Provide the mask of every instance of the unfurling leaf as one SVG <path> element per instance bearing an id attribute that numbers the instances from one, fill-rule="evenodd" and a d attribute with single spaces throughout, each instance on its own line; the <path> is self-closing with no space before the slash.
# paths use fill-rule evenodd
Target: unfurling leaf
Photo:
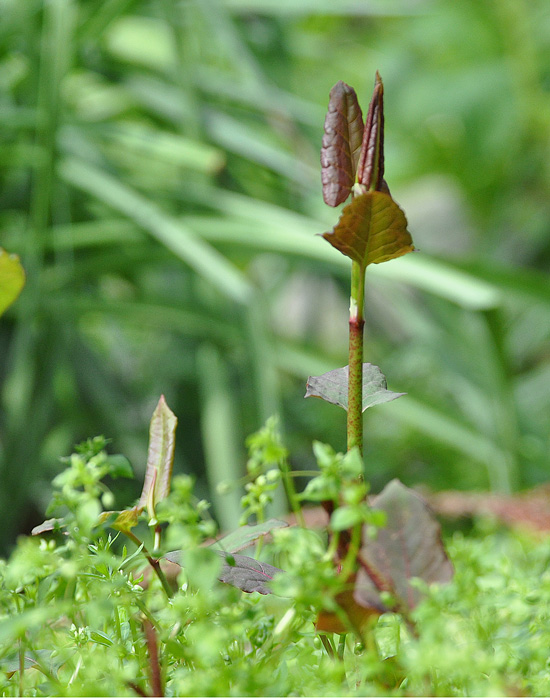
<path id="1" fill-rule="evenodd" d="M 389 191 L 383 178 L 384 172 L 384 123 L 383 100 L 383 83 L 377 70 L 376 74 L 375 85 L 365 123 L 360 156 L 357 171 L 357 179 L 360 184 L 364 185 L 367 190 Z"/>
<path id="2" fill-rule="evenodd" d="M 22 289 L 25 283 L 25 273 L 17 255 L 7 253 L 4 249 L 0 248 L 0 315 L 16 300 Z"/>
<path id="3" fill-rule="evenodd" d="M 175 443 L 175 432 L 177 424 L 177 419 L 167 405 L 162 394 L 156 407 L 151 420 L 147 466 L 142 493 L 137 507 L 142 509 L 147 507 L 150 518 L 154 518 L 156 506 L 159 502 L 168 496 L 171 482 Z"/>
<path id="4" fill-rule="evenodd" d="M 218 550 L 214 550 L 222 560 L 222 569 L 217 578 L 222 582 L 229 584 L 245 592 L 257 592 L 263 595 L 271 593 L 269 582 L 282 570 L 270 565 L 246 556 L 233 554 Z M 184 557 L 181 549 L 166 553 L 163 557 L 171 562 L 182 566 Z"/>
<path id="5" fill-rule="evenodd" d="M 378 530 L 376 538 L 372 539 L 365 535 L 358 559 L 360 567 L 357 574 L 354 596 L 355 602 L 367 608 L 392 610 L 407 613 L 416 607 L 423 595 L 418 586 L 412 582 L 418 578 L 426 584 L 450 582 L 453 575 L 453 569 L 441 541 L 440 527 L 425 502 L 418 494 L 395 479 L 390 482 L 372 502 L 372 508 L 386 512 L 387 526 Z M 394 599 L 393 605 L 384 600 L 384 595 Z"/>
<path id="6" fill-rule="evenodd" d="M 317 377 L 309 377 L 305 397 L 316 397 L 321 398 L 328 402 L 343 407 L 346 411 L 348 407 L 348 366 L 325 373 Z M 363 363 L 363 382 L 362 407 L 363 411 L 372 406 L 390 401 L 405 395 L 402 393 L 396 393 L 388 390 L 385 376 L 378 367 L 369 363 Z"/>
<path id="7" fill-rule="evenodd" d="M 323 197 L 326 204 L 334 207 L 346 200 L 350 194 L 355 178 L 361 147 L 363 127 L 362 113 L 354 89 L 340 80 L 331 90 L 328 109 L 325 120 L 321 154 Z"/>
<path id="8" fill-rule="evenodd" d="M 337 224 L 331 232 L 321 234 L 329 243 L 365 268 L 372 263 L 380 263 L 401 256 L 414 250 L 411 236 L 407 229 L 407 221 L 404 213 L 388 193 L 371 191 L 359 194 L 344 208 Z"/>

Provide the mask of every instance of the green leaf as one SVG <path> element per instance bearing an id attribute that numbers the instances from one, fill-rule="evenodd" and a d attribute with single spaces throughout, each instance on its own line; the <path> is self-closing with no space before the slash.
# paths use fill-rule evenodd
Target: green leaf
<path id="1" fill-rule="evenodd" d="M 441 541 L 440 526 L 421 497 L 394 478 L 372 502 L 372 508 L 385 512 L 387 516 L 386 526 L 378 531 L 376 539 L 371 539 L 365 534 L 359 557 L 360 566 L 355 585 L 354 600 L 365 607 L 380 610 L 381 606 L 387 608 L 387 598 L 394 597 L 395 605 L 390 607 L 396 611 L 407 612 L 415 608 L 422 598 L 422 592 L 412 583 L 415 578 L 427 583 L 448 583 L 453 578 L 453 569 Z"/>
<path id="2" fill-rule="evenodd" d="M 363 124 L 362 114 L 354 89 L 340 80 L 331 90 L 327 114 L 325 119 L 321 153 L 321 157 L 323 196 L 325 203 L 334 207 L 343 202 L 349 197 L 355 178 L 362 140 Z"/>
<path id="3" fill-rule="evenodd" d="M 167 405 L 163 395 L 162 395 L 153 414 L 150 426 L 150 434 L 147 466 L 142 493 L 137 508 L 147 508 L 150 517 L 154 519 L 156 506 L 160 501 L 167 497 L 169 493 L 172 473 L 175 443 L 175 432 L 177 424 L 177 418 Z"/>
<path id="4" fill-rule="evenodd" d="M 312 397 L 321 398 L 330 403 L 338 405 L 347 410 L 348 406 L 348 366 L 330 371 L 320 376 L 309 377 L 307 382 L 305 398 Z M 387 390 L 386 378 L 378 367 L 369 363 L 363 363 L 363 400 L 362 407 L 363 411 L 372 406 L 391 401 L 406 394 L 398 393 Z"/>
<path id="5" fill-rule="evenodd" d="M 2 248 L 0 248 L 0 315 L 16 300 L 22 289 L 25 283 L 25 273 L 17 255 L 9 254 Z"/>
<path id="6" fill-rule="evenodd" d="M 139 514 L 143 511 L 143 507 L 136 506 L 135 508 L 119 511 L 105 511 L 101 513 L 98 519 L 98 525 L 107 525 L 107 526 L 125 533 L 130 532 L 132 528 L 137 526 L 139 521 Z"/>
<path id="7" fill-rule="evenodd" d="M 348 505 L 339 507 L 332 513 L 330 522 L 332 530 L 337 531 L 346 530 L 365 520 L 365 510 L 359 505 Z"/>
<path id="8" fill-rule="evenodd" d="M 288 523 L 284 521 L 273 518 L 261 523 L 253 526 L 247 525 L 241 527 L 224 537 L 216 541 L 213 547 L 221 549 L 226 552 L 235 553 L 244 549 L 254 542 L 260 537 L 267 534 L 276 529 L 288 527 Z"/>
<path id="9" fill-rule="evenodd" d="M 414 250 L 411 236 L 407 229 L 407 221 L 404 213 L 388 193 L 376 191 L 368 192 L 362 191 L 343 210 L 338 223 L 331 232 L 322 234 L 327 241 L 341 252 L 364 267 L 372 263 L 380 263 L 401 256 Z"/>
<path id="10" fill-rule="evenodd" d="M 109 455 L 106 460 L 109 467 L 109 476 L 116 478 L 127 478 L 132 479 L 134 476 L 132 467 L 128 459 L 123 454 L 117 454 L 113 455 Z"/>

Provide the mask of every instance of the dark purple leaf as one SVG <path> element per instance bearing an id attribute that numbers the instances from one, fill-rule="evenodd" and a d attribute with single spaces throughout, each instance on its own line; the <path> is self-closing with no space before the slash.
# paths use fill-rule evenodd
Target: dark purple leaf
<path id="1" fill-rule="evenodd" d="M 234 586 L 245 592 L 258 592 L 263 595 L 270 594 L 269 583 L 277 573 L 283 571 L 275 567 L 246 556 L 233 554 L 218 550 L 214 550 L 222 559 L 222 569 L 218 577 L 220 581 Z M 183 558 L 181 549 L 164 554 L 164 558 L 182 567 Z"/>
<path id="2" fill-rule="evenodd" d="M 384 123 L 383 100 L 383 83 L 377 70 L 375 81 L 375 85 L 368 111 L 364 129 L 360 157 L 357 170 L 357 176 L 358 182 L 365 186 L 367 190 L 384 191 Z"/>
<path id="3" fill-rule="evenodd" d="M 428 583 L 447 583 L 452 579 L 453 569 L 442 544 L 439 525 L 425 502 L 418 494 L 395 479 L 388 484 L 379 496 L 372 500 L 372 507 L 386 512 L 387 524 L 379 530 L 374 541 L 365 534 L 359 557 L 360 567 L 357 576 L 354 594 L 355 601 L 364 607 L 380 610 L 381 606 L 403 612 L 411 611 L 422 598 L 422 592 L 410 582 L 414 577 Z M 392 595 L 397 603 L 389 608 L 383 603 L 380 594 L 384 591 Z"/>
<path id="4" fill-rule="evenodd" d="M 308 377 L 305 398 L 312 397 L 317 397 L 334 404 L 342 407 L 347 411 L 348 403 L 348 377 L 349 367 L 345 367 L 330 371 L 318 377 Z M 386 378 L 378 367 L 369 363 L 363 363 L 363 378 L 362 411 L 372 406 L 390 401 L 403 396 L 403 393 L 397 393 L 387 390 Z"/>
<path id="5" fill-rule="evenodd" d="M 325 120 L 321 154 L 323 197 L 327 205 L 335 207 L 346 200 L 350 194 L 355 178 L 361 146 L 363 127 L 362 113 L 354 89 L 340 80 L 331 90 L 327 114 Z"/>
<path id="6" fill-rule="evenodd" d="M 277 573 L 283 571 L 271 565 L 256 560 L 250 557 L 241 555 L 235 555 L 217 550 L 219 555 L 223 558 L 222 570 L 219 577 L 220 581 L 230 584 L 246 592 L 258 592 L 263 595 L 271 593 L 269 583 Z"/>

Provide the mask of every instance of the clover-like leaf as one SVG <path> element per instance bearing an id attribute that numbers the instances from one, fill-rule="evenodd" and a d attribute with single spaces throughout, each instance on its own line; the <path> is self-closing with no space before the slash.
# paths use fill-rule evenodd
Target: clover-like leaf
<path id="1" fill-rule="evenodd" d="M 378 530 L 376 538 L 372 539 L 365 535 L 358 559 L 360 566 L 357 576 L 354 593 L 355 601 L 366 608 L 393 610 L 407 613 L 416 607 L 423 595 L 419 587 L 413 583 L 414 579 L 419 579 L 428 585 L 432 583 L 447 583 L 452 579 L 453 569 L 441 541 L 440 527 L 424 500 L 414 491 L 404 486 L 399 480 L 395 479 L 372 501 L 372 507 L 386 513 L 387 519 L 386 526 Z M 393 605 L 384 600 L 384 594 L 394 600 Z"/>
<path id="2" fill-rule="evenodd" d="M 25 283 L 25 273 L 17 255 L 13 254 L 9 254 L 2 248 L 0 248 L 0 315 L 16 300 L 22 289 Z"/>
<path id="3" fill-rule="evenodd" d="M 175 432 L 178 420 L 168 406 L 162 394 L 156 407 L 151 420 L 147 466 L 142 493 L 137 506 L 142 509 L 147 507 L 150 518 L 155 518 L 156 504 L 168 496 L 171 482 L 175 444 Z"/>
<path id="4" fill-rule="evenodd" d="M 325 240 L 364 268 L 372 263 L 380 263 L 401 256 L 414 250 L 411 236 L 407 229 L 407 221 L 404 213 L 388 193 L 375 191 L 361 192 L 344 208 L 337 224 L 331 232 L 322 234 Z"/>
<path id="5" fill-rule="evenodd" d="M 321 154 L 323 197 L 326 204 L 333 207 L 345 201 L 350 194 L 354 183 L 361 148 L 363 127 L 362 113 L 354 89 L 340 80 L 331 90 L 327 114 L 325 120 Z"/>
<path id="6" fill-rule="evenodd" d="M 321 398 L 330 403 L 338 405 L 347 410 L 348 406 L 348 378 L 349 366 L 330 371 L 320 376 L 309 377 L 307 382 L 305 398 L 312 397 Z M 403 393 L 398 393 L 388 390 L 386 379 L 380 368 L 370 363 L 363 363 L 363 378 L 362 411 L 375 405 L 391 401 L 404 395 Z"/>

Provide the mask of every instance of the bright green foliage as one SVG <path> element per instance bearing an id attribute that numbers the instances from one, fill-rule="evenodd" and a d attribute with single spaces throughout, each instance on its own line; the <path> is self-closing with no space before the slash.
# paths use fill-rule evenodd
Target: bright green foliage
<path id="1" fill-rule="evenodd" d="M 0 315 L 13 303 L 20 293 L 25 283 L 25 273 L 17 255 L 10 255 L 2 248 L 0 248 Z"/>
<path id="2" fill-rule="evenodd" d="M 201 496 L 220 482 L 244 477 L 244 438 L 276 412 L 290 436 L 295 470 L 312 469 L 311 441 L 319 436 L 342 451 L 341 411 L 316 401 L 304 411 L 301 396 L 303 377 L 347 364 L 346 329 L 340 320 L 348 302 L 349 261 L 314 234 L 331 229 L 335 221 L 320 197 L 319 154 L 328 90 L 339 78 L 354 86 L 364 103 L 377 67 L 386 85 L 386 165 L 393 195 L 405 209 L 419 254 L 369 268 L 367 354 L 408 397 L 366 417 L 369 437 L 366 449 L 376 491 L 392 476 L 441 488 L 515 488 L 537 483 L 548 475 L 550 290 L 548 282 L 550 162 L 547 157 L 550 122 L 547 81 L 550 69 L 548 0 L 395 0 L 375 3 L 288 0 L 90 1 L 2 0 L 0 30 L 1 246 L 19 255 L 28 275 L 24 297 L 8 308 L 0 325 L 0 537 L 0 548 L 7 554 L 17 533 L 40 519 L 58 458 L 84 435 L 108 433 L 135 466 L 144 465 L 149 415 L 162 391 L 181 423 L 175 464 L 197 476 Z M 228 530 L 237 525 L 239 493 L 216 501 L 216 515 Z M 137 483 L 117 487 L 115 507 L 122 507 L 140 496 Z"/>
<path id="3" fill-rule="evenodd" d="M 550 644 L 546 614 L 550 601 L 550 578 L 547 573 L 549 543 L 483 525 L 467 539 L 458 532 L 446 542 L 457 574 L 449 585 L 433 588 L 413 613 L 414 635 L 395 613 L 383 615 L 361 643 L 349 634 L 341 659 L 327 655 L 315 631 L 316 610 L 339 611 L 334 598 L 341 588 L 321 534 L 295 527 L 276 530 L 268 552 L 275 563 L 286 571 L 273 582 L 274 595 L 245 594 L 216 580 L 220 562 L 215 553 L 198 545 L 212 532 L 205 507 L 193 497 L 190 479 L 175 479 L 170 497 L 159 505 L 159 513 L 171 523 L 167 530 L 167 546 L 177 543 L 186 550 L 186 566 L 178 577 L 179 589 L 171 599 L 154 579 L 146 590 L 138 584 L 144 555 L 123 545 L 121 533 L 114 538 L 93 526 L 91 515 L 100 510 L 106 489 L 99 479 L 109 472 L 104 440 L 90 441 L 68 461 L 67 469 L 56 480 L 55 503 L 64 509 L 66 536 L 21 538 L 9 561 L 0 561 L 0 692 L 5 695 L 70 696 L 135 696 L 135 689 L 151 692 L 150 652 L 145 637 L 144 619 L 153 623 L 159 652 L 161 678 L 168 696 L 290 696 L 547 695 L 550 691 L 546 652 Z M 342 458 L 317 445 L 317 455 L 325 471 Z M 352 458 L 346 469 L 350 479 L 358 470 Z"/>

